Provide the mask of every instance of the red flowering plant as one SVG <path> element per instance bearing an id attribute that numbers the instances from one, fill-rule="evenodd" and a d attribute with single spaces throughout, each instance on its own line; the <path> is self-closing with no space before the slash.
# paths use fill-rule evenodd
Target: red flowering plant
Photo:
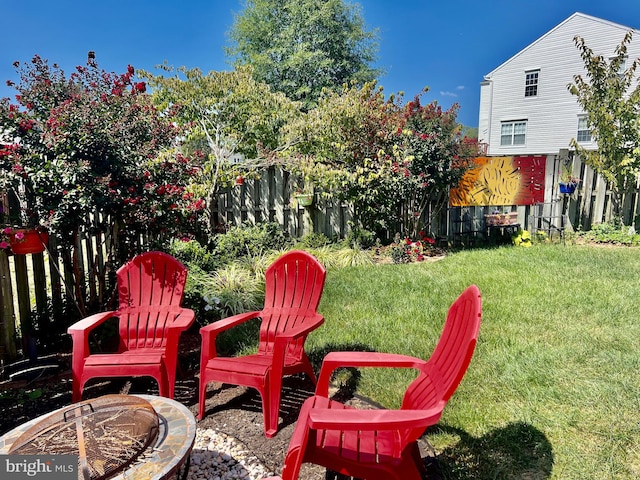
<path id="1" fill-rule="evenodd" d="M 419 231 L 420 239 L 414 240 L 408 237 L 402 239 L 400 234 L 396 234 L 393 243 L 386 248 L 388 254 L 394 263 L 398 264 L 405 263 L 422 262 L 428 257 L 432 257 L 441 253 L 436 247 L 436 242 L 433 236 L 428 235 L 423 231 Z"/>
<path id="2" fill-rule="evenodd" d="M 198 228 L 198 221 L 188 222 L 185 212 L 198 216 L 197 200 L 189 196 L 186 187 L 195 182 L 199 173 L 191 158 L 176 155 L 175 146 L 181 132 L 153 106 L 144 82 L 136 80 L 134 67 L 128 66 L 124 74 L 108 73 L 98 67 L 91 53 L 85 66 L 79 66 L 68 78 L 59 67 L 36 56 L 27 64 L 14 63 L 20 77 L 19 84 L 7 83 L 18 91 L 15 104 L 8 99 L 0 100 L 0 128 L 3 136 L 0 148 L 0 191 L 11 191 L 29 207 L 28 214 L 35 224 L 46 225 L 57 238 L 59 247 L 77 256 L 76 241 L 80 232 L 91 232 L 114 241 L 105 244 L 110 263 L 120 265 L 135 253 L 142 235 L 153 240 L 190 234 Z"/>
<path id="3" fill-rule="evenodd" d="M 16 106 L 5 99 L 0 106 L 0 117 L 6 132 L 20 134 L 18 142 L 5 142 L 0 164 L 5 180 L 4 188 L 23 189 L 33 203 L 32 210 L 40 223 L 45 224 L 61 237 L 71 240 L 80 227 L 96 226 L 88 215 L 97 209 L 107 214 L 134 236 L 149 230 L 149 213 L 132 214 L 131 205 L 155 211 L 160 207 L 144 197 L 149 170 L 148 166 L 162 150 L 172 145 L 178 133 L 172 124 L 162 117 L 150 103 L 144 82 L 135 81 L 135 69 L 130 65 L 124 74 L 108 73 L 98 68 L 94 58 L 90 56 L 86 66 L 79 66 L 68 80 L 58 67 L 50 68 L 46 60 L 36 56 L 29 65 L 16 64 L 21 77 Z M 175 177 L 175 169 L 164 173 L 160 168 L 152 181 L 159 183 L 162 175 Z M 168 182 L 186 183 L 184 178 L 169 178 Z M 188 166 L 182 172 L 188 178 Z"/>
<path id="4" fill-rule="evenodd" d="M 420 95 L 411 100 L 403 108 L 399 126 L 396 132 L 396 148 L 393 154 L 397 175 L 403 179 L 401 193 L 407 214 L 404 225 L 412 237 L 419 236 L 420 228 L 429 228 L 431 221 L 448 202 L 449 189 L 457 185 L 466 171 L 473 165 L 473 159 L 478 154 L 477 140 L 461 136 L 461 127 L 456 120 L 458 108 L 457 103 L 445 111 L 435 102 L 422 106 L 420 102 Z"/>

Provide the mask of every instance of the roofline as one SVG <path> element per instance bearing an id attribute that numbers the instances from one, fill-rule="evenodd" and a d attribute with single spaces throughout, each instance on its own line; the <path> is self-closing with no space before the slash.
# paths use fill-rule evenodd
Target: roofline
<path id="1" fill-rule="evenodd" d="M 550 30 L 521 50 L 484 76 L 484 80 L 490 80 L 493 74 L 507 64 L 519 56 L 558 29 L 563 26 L 575 17 L 581 17 L 622 29 L 626 32 L 630 30 L 638 31 L 637 29 L 599 18 L 578 12 L 576 12 Z"/>

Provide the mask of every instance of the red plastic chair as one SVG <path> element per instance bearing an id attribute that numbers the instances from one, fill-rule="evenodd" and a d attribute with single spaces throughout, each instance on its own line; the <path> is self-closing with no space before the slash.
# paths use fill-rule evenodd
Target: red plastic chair
<path id="1" fill-rule="evenodd" d="M 81 320 L 67 329 L 73 340 L 72 375 L 73 402 L 81 401 L 84 385 L 89 379 L 98 377 L 151 376 L 158 382 L 160 395 L 173 399 L 177 364 L 178 348 L 180 334 L 191 326 L 195 318 L 193 310 L 180 307 L 187 275 L 186 267 L 171 256 L 162 252 L 149 252 L 137 256 L 117 271 L 119 306 L 117 310 L 95 314 Z M 119 318 L 119 346 L 116 353 L 91 353 L 89 347 L 89 335 L 93 329 L 113 317 Z"/>
<path id="2" fill-rule="evenodd" d="M 428 361 L 403 355 L 365 352 L 331 352 L 324 359 L 315 395 L 306 400 L 302 407 L 284 463 L 282 480 L 298 479 L 301 464 L 305 462 L 314 463 L 344 475 L 371 480 L 379 479 L 420 480 L 425 472 L 417 442 L 427 427 L 437 423 L 447 402 L 464 376 L 474 351 L 480 324 L 482 304 L 479 289 L 474 284 L 466 289 L 450 307 L 444 329 L 435 350 Z M 401 367 L 418 369 L 420 373 L 407 389 L 400 410 L 357 410 L 327 398 L 331 372 L 340 367 Z"/>
<path id="3" fill-rule="evenodd" d="M 306 373 L 316 384 L 316 378 L 311 364 L 304 350 L 304 343 L 308 334 L 324 322 L 324 317 L 317 312 L 325 281 L 326 270 L 313 256 L 303 251 L 291 251 L 278 258 L 266 271 L 265 300 L 264 308 L 260 311 L 247 312 L 226 318 L 201 328 L 202 341 L 199 398 L 199 420 L 205 416 L 206 385 L 212 381 L 256 388 L 261 394 L 265 435 L 270 438 L 276 434 L 283 376 L 298 373 Z M 254 354 L 238 357 L 219 357 L 216 350 L 216 337 L 222 332 L 254 318 L 261 318 L 258 352 Z"/>

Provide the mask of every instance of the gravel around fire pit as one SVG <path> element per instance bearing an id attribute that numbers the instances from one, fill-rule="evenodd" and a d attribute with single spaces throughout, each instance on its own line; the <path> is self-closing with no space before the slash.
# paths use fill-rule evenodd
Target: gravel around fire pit
<path id="1" fill-rule="evenodd" d="M 274 475 L 261 461 L 236 439 L 212 429 L 197 429 L 196 440 L 191 455 L 191 463 L 187 479 L 192 480 L 206 479 L 211 480 L 224 480 L 228 479 L 247 480 L 257 480 Z"/>

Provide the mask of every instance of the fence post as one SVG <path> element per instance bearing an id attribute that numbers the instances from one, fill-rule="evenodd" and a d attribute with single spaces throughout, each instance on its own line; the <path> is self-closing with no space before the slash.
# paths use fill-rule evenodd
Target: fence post
<path id="1" fill-rule="evenodd" d="M 11 361 L 15 360 L 17 353 L 15 341 L 15 319 L 13 305 L 13 297 L 8 256 L 4 250 L 0 250 L 0 359 Z"/>

